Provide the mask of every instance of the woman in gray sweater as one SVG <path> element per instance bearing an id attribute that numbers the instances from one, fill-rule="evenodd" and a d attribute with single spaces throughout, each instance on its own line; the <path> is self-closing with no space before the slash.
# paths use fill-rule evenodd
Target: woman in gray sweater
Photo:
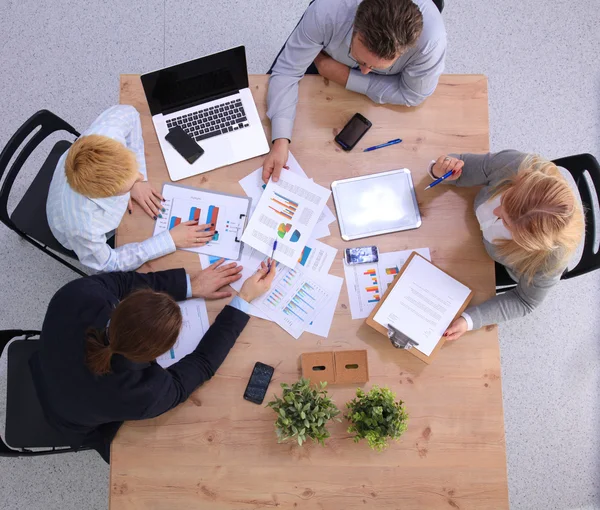
<path id="1" fill-rule="evenodd" d="M 449 326 L 444 335 L 447 340 L 455 340 L 467 331 L 524 316 L 534 310 L 543 300 L 551 287 L 558 282 L 584 235 L 584 216 L 579 198 L 553 163 L 538 156 L 525 154 L 514 150 L 508 150 L 496 153 L 440 156 L 430 169 L 431 176 L 437 178 L 452 170 L 454 174 L 444 182 L 458 186 L 483 186 L 475 199 L 475 212 L 481 228 L 485 247 L 491 258 L 505 267 L 518 286 L 475 306 L 471 306 Z"/>

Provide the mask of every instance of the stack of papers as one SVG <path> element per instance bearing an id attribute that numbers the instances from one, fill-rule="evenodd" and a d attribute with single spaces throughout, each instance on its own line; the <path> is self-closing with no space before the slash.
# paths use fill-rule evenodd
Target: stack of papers
<path id="1" fill-rule="evenodd" d="M 330 329 L 342 284 L 344 279 L 328 274 L 338 250 L 321 242 L 316 239 L 330 235 L 329 224 L 336 218 L 326 204 L 331 192 L 308 178 L 291 153 L 288 162 L 289 170 L 283 170 L 278 183 L 271 181 L 266 185 L 262 182 L 262 167 L 240 181 L 242 187 L 253 203 L 253 209 L 242 238 L 244 245 L 239 264 L 243 266 L 242 278 L 231 286 L 238 292 L 246 279 L 254 274 L 263 262 L 271 256 L 274 241 L 278 240 L 274 256 L 277 264 L 277 274 L 269 291 L 252 302 L 251 314 L 262 319 L 274 321 L 297 340 L 304 330 L 327 338 Z M 206 267 L 215 259 L 201 256 L 202 267 Z"/>

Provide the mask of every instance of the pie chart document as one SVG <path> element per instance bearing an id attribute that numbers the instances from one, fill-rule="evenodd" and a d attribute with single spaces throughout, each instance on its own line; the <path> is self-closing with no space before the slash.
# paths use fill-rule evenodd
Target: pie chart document
<path id="1" fill-rule="evenodd" d="M 290 268 L 294 268 L 301 257 L 305 246 L 312 236 L 313 230 L 331 194 L 330 190 L 317 184 L 306 178 L 284 169 L 278 182 L 269 181 L 251 218 L 242 236 L 242 241 L 246 244 L 266 255 L 270 256 L 273 251 L 274 242 L 277 241 L 277 247 L 274 254 L 274 259 Z"/>

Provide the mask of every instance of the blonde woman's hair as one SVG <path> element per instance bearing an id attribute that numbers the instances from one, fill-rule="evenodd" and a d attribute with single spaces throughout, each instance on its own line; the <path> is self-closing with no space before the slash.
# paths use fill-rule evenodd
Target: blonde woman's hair
<path id="1" fill-rule="evenodd" d="M 529 155 L 521 164 L 517 173 L 509 179 L 500 183 L 494 188 L 491 198 L 502 194 L 502 207 L 508 217 L 512 240 L 497 240 L 498 253 L 503 259 L 506 265 L 531 282 L 535 274 L 555 275 L 564 270 L 580 242 L 584 233 L 584 216 L 582 207 L 576 195 L 554 163 L 536 155 Z"/>
<path id="2" fill-rule="evenodd" d="M 122 191 L 123 187 L 138 171 L 138 164 L 134 153 L 119 142 L 109 137 L 98 135 L 89 135 L 78 138 L 69 149 L 65 163 L 65 171 L 67 180 L 72 189 L 90 198 L 104 198 L 116 195 Z"/>

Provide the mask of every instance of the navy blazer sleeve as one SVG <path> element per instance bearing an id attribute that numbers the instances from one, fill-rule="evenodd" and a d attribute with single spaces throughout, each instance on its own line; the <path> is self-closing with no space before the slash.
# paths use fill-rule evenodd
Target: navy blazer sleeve
<path id="1" fill-rule="evenodd" d="M 169 294 L 177 301 L 181 301 L 186 299 L 187 289 L 187 282 L 185 270 L 182 268 L 151 273 L 125 272 L 115 272 L 95 275 L 88 278 L 103 286 L 108 291 L 120 300 L 133 291 L 145 288 L 150 288 L 159 292 L 165 292 Z"/>
<path id="2" fill-rule="evenodd" d="M 186 400 L 195 389 L 213 376 L 226 357 L 249 320 L 249 315 L 231 306 L 226 306 L 219 314 L 214 323 L 208 330 L 195 350 L 173 365 L 165 371 L 156 364 L 155 369 L 162 372 L 162 381 L 158 386 L 160 391 L 155 400 L 146 410 L 142 418 L 151 418 L 162 414 Z"/>

